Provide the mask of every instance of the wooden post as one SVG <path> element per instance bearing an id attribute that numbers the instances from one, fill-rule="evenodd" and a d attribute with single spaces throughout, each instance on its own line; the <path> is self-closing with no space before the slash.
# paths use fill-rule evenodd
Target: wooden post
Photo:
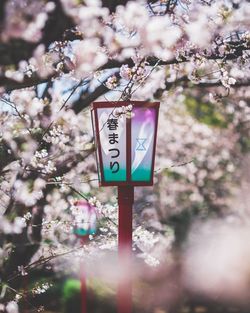
<path id="1" fill-rule="evenodd" d="M 85 272 L 82 264 L 81 275 L 81 313 L 87 313 L 87 300 L 86 298 L 87 294 L 86 281 L 86 277 Z"/>
<path id="2" fill-rule="evenodd" d="M 122 277 L 121 281 L 118 284 L 118 313 L 132 313 L 132 279 L 131 275 L 132 247 L 132 217 L 133 213 L 132 211 L 134 199 L 134 186 L 118 186 L 118 195 L 119 217 L 118 240 L 118 246 L 119 266 L 122 272 L 126 271 L 126 275 L 121 275 Z"/>
<path id="3" fill-rule="evenodd" d="M 81 286 L 81 313 L 87 313 L 87 289 L 86 278 L 86 274 L 85 269 L 84 262 L 81 262 L 80 276 Z M 88 242 L 88 236 L 84 236 L 86 237 L 81 238 L 81 242 L 83 246 Z"/>

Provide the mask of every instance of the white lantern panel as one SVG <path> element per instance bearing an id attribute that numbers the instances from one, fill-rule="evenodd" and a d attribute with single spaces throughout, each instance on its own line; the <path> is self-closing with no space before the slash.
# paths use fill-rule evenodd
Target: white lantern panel
<path id="1" fill-rule="evenodd" d="M 99 135 L 101 146 L 101 153 L 103 169 L 104 179 L 105 182 L 110 182 L 117 181 L 119 182 L 126 181 L 127 177 L 126 164 L 126 120 L 125 116 L 119 116 L 114 115 L 114 108 L 98 108 L 97 110 L 99 130 Z"/>

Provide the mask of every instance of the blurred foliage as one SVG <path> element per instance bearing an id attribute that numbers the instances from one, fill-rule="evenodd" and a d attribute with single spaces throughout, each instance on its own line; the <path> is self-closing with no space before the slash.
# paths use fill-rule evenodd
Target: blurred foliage
<path id="1" fill-rule="evenodd" d="M 227 126 L 227 122 L 225 118 L 219 110 L 215 106 L 213 103 L 209 102 L 203 102 L 199 99 L 189 96 L 187 96 L 185 100 L 185 104 L 188 111 L 192 116 L 200 122 L 209 125 L 209 126 L 213 126 L 221 128 L 226 128 Z"/>
<path id="2" fill-rule="evenodd" d="M 81 301 L 80 303 L 81 297 L 80 299 L 81 284 L 79 280 L 73 279 L 69 279 L 64 283 L 63 290 L 63 302 L 64 312 L 66 313 L 75 312 L 73 313 L 81 312 Z"/>
<path id="3" fill-rule="evenodd" d="M 93 313 L 116 313 L 115 293 L 112 289 L 107 286 L 107 284 L 103 283 L 99 280 L 95 279 L 92 279 L 87 281 L 87 311 Z M 79 280 L 70 278 L 66 280 L 64 284 L 62 293 L 63 299 L 63 312 L 66 313 L 72 313 L 72 312 L 76 313 L 81 312 L 81 283 Z"/>
<path id="4" fill-rule="evenodd" d="M 241 147 L 241 151 L 244 153 L 250 152 L 250 138 L 245 136 L 241 136 L 239 139 L 239 142 Z"/>

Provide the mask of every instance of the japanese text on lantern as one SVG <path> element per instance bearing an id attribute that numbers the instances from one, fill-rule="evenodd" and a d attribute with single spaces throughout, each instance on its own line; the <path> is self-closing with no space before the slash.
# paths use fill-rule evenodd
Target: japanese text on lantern
<path id="1" fill-rule="evenodd" d="M 113 174 L 118 173 L 119 169 L 120 169 L 120 165 L 117 159 L 120 155 L 120 151 L 116 145 L 117 144 L 119 144 L 119 136 L 117 132 L 118 126 L 118 119 L 116 118 L 111 118 L 107 120 L 107 127 L 110 132 L 108 136 L 109 142 L 109 144 L 112 146 L 109 149 L 111 159 L 110 164 L 110 169 L 112 173 Z"/>

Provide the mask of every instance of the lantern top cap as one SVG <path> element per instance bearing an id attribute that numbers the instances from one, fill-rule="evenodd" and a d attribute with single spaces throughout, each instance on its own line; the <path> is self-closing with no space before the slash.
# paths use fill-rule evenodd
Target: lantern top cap
<path id="1" fill-rule="evenodd" d="M 92 109 L 103 108 L 118 107 L 125 106 L 129 104 L 130 104 L 136 107 L 155 107 L 159 108 L 160 104 L 160 102 L 139 101 L 135 101 L 131 100 L 129 101 L 105 101 L 93 102 L 92 105 Z"/>

